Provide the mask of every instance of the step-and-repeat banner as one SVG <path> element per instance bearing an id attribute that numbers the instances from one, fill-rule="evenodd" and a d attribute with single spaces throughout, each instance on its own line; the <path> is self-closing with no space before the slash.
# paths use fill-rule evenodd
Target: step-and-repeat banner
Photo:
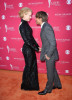
<path id="1" fill-rule="evenodd" d="M 21 21 L 18 14 L 19 10 L 24 7 L 28 7 L 32 9 L 33 13 L 32 15 L 32 19 L 29 23 L 33 30 L 33 35 L 35 39 L 41 48 L 42 44 L 41 42 L 40 35 L 41 27 L 36 25 L 35 18 L 35 14 L 39 11 L 43 11 L 47 12 L 49 19 L 48 17 L 48 21 L 52 26 L 54 30 L 55 34 L 56 41 L 57 43 L 57 47 L 59 55 L 59 61 L 56 62 L 56 68 L 58 72 L 58 74 L 65 75 L 72 75 L 72 60 L 71 56 L 72 42 L 71 43 L 72 35 L 72 0 L 0 0 L 0 69 L 15 70 L 19 71 L 23 71 L 25 65 L 24 58 L 22 52 L 22 47 L 24 42 L 23 41 L 19 33 L 19 30 L 18 30 L 20 22 Z M 40 59 L 40 53 L 36 53 L 37 58 L 38 72 L 41 73 L 46 73 L 46 66 L 45 62 L 41 62 Z"/>

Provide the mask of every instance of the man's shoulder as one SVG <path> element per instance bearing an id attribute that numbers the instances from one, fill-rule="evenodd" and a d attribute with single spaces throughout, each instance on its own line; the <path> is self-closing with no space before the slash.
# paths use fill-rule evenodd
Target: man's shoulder
<path id="1" fill-rule="evenodd" d="M 50 24 L 46 22 L 44 28 L 47 28 L 53 30 L 52 26 Z"/>

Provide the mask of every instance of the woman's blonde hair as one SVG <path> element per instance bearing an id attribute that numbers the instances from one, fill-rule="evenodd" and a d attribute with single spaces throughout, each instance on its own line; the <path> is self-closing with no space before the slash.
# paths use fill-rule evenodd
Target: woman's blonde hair
<path id="1" fill-rule="evenodd" d="M 19 12 L 19 17 L 22 18 L 23 18 L 25 12 L 26 15 L 27 13 L 28 12 L 32 12 L 32 10 L 30 8 L 26 7 L 22 8 Z"/>

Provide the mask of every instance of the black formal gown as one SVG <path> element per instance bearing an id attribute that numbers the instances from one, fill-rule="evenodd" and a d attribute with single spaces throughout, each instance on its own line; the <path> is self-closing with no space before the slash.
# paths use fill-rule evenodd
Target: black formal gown
<path id="1" fill-rule="evenodd" d="M 39 46 L 35 40 L 32 35 L 32 30 L 27 21 L 26 21 L 22 19 L 21 22 L 21 26 L 20 24 L 19 29 L 22 39 L 24 40 L 24 44 L 22 50 L 23 56 L 24 54 L 25 64 L 25 68 L 24 68 L 22 80 L 21 89 L 28 90 L 39 90 L 38 74 L 37 65 L 37 61 L 35 51 L 39 52 L 37 51 L 39 51 L 39 47 L 38 49 Z"/>

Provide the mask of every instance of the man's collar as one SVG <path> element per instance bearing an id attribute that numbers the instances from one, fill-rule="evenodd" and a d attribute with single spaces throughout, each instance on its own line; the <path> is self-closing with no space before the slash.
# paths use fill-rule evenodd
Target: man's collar
<path id="1" fill-rule="evenodd" d="M 41 29 L 42 28 L 45 22 L 44 21 L 41 25 Z"/>

